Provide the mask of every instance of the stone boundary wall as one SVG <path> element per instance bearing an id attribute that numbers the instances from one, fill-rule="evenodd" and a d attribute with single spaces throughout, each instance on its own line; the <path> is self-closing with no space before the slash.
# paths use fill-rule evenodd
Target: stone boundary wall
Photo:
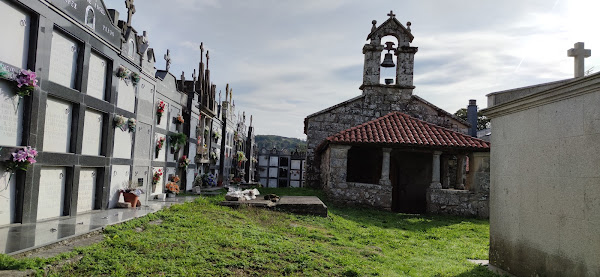
<path id="1" fill-rule="evenodd" d="M 392 199 L 392 186 L 361 183 L 344 182 L 346 183 L 339 183 L 326 188 L 325 191 L 330 200 L 336 203 L 358 206 L 366 206 L 384 209 L 391 209 Z"/>
<path id="2" fill-rule="evenodd" d="M 443 189 L 429 189 L 427 193 L 427 212 L 433 214 L 440 214 L 460 216 L 484 218 L 489 218 L 489 193 L 478 193 L 467 190 Z"/>

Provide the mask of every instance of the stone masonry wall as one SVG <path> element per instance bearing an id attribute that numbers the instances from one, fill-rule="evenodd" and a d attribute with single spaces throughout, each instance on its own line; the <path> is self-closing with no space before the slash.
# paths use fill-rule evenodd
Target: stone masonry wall
<path id="1" fill-rule="evenodd" d="M 306 118 L 307 150 L 307 163 L 306 182 L 308 187 L 319 188 L 324 187 L 320 178 L 320 159 L 315 156 L 315 150 L 326 138 L 341 131 L 367 122 L 395 111 L 400 111 L 419 119 L 463 133 L 467 132 L 466 126 L 446 114 L 440 112 L 429 105 L 419 98 L 411 96 L 412 89 L 401 89 L 395 86 L 376 85 L 365 87 L 363 96 L 357 97 L 337 105 L 325 112 Z"/>
<path id="2" fill-rule="evenodd" d="M 329 149 L 321 155 L 321 169 L 326 177 L 324 181 L 324 189 L 329 199 L 337 203 L 343 204 L 368 206 L 385 209 L 391 209 L 392 193 L 392 186 L 388 185 L 368 184 L 360 183 L 346 182 L 347 153 L 351 146 L 331 145 Z"/>

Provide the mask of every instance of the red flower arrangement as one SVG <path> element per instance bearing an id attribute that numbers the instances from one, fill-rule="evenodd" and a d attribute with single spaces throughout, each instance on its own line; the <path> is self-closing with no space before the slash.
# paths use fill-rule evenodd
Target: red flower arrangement
<path id="1" fill-rule="evenodd" d="M 160 180 L 162 175 L 163 175 L 162 169 L 157 170 L 159 171 L 154 172 L 153 177 L 152 183 L 154 186 L 157 185 Z"/>
<path id="2" fill-rule="evenodd" d="M 157 117 L 157 123 L 160 124 L 161 118 L 165 110 L 166 103 L 165 105 L 164 101 L 159 101 L 156 113 Z"/>

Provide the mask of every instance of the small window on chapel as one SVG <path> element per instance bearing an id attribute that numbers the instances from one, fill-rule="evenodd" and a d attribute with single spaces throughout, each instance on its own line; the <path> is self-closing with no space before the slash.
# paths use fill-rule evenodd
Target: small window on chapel
<path id="1" fill-rule="evenodd" d="M 86 25 L 91 28 L 94 29 L 95 27 L 95 16 L 93 8 L 90 6 L 88 6 L 86 10 L 85 21 Z"/>

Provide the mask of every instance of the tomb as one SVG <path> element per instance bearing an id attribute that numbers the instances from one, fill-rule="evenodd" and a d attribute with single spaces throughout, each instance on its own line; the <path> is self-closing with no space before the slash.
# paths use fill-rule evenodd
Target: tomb
<path id="1" fill-rule="evenodd" d="M 270 200 L 265 200 L 260 196 L 256 198 L 258 199 L 242 201 L 222 201 L 219 205 L 236 208 L 242 206 L 246 206 L 271 209 L 286 212 L 304 215 L 311 215 L 324 217 L 328 217 L 327 207 L 317 196 L 283 196 L 278 200 L 274 202 Z"/>

